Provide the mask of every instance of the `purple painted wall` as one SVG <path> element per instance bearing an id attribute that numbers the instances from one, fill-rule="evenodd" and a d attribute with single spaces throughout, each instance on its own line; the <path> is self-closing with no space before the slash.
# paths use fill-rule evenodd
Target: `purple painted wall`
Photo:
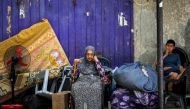
<path id="1" fill-rule="evenodd" d="M 43 18 L 47 18 L 51 24 L 56 34 L 68 57 L 72 64 L 74 58 L 83 56 L 85 46 L 92 45 L 96 47 L 97 52 L 110 59 L 113 66 L 122 64 L 128 62 L 133 62 L 134 58 L 133 34 L 130 29 L 133 29 L 133 5 L 131 0 L 17 0 L 21 2 L 17 4 L 16 0 L 0 0 L 0 42 L 16 34 L 21 30 L 30 26 L 35 23 L 39 22 Z M 11 27 L 9 32 L 7 31 L 7 27 Z"/>

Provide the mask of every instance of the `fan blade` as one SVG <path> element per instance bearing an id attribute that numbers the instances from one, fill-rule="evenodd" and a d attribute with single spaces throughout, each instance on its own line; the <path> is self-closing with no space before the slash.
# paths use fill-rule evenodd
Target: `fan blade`
<path id="1" fill-rule="evenodd" d="M 10 61 L 7 61 L 6 65 L 7 63 L 7 65 L 12 64 L 12 59 L 8 60 Z"/>
<path id="2" fill-rule="evenodd" d="M 19 58 L 21 54 L 21 49 L 22 48 L 18 47 L 16 49 L 16 54 Z"/>
<path id="3" fill-rule="evenodd" d="M 18 64 L 22 66 L 26 66 L 29 65 L 22 62 L 20 57 L 17 59 L 19 59 Z"/>

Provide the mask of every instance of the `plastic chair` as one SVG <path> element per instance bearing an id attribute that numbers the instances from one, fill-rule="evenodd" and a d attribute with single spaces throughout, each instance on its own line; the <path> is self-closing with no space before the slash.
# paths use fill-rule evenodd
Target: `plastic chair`
<path id="1" fill-rule="evenodd" d="M 52 94 L 54 93 L 61 92 L 64 86 L 66 79 L 70 79 L 69 80 L 71 79 L 65 75 L 65 71 L 68 69 L 65 68 L 61 74 L 61 76 L 57 78 L 54 79 L 49 92 L 47 89 L 48 85 L 49 70 L 48 68 L 47 70 L 46 68 L 45 73 L 43 77 L 44 80 L 43 81 L 42 89 L 40 90 L 39 91 L 39 86 L 40 85 L 36 84 L 35 93 L 36 95 L 44 97 L 51 99 L 52 98 Z M 55 88 L 57 85 L 58 78 L 59 79 L 61 79 L 61 84 L 60 84 L 57 92 L 55 89 Z"/>
<path id="2" fill-rule="evenodd" d="M 109 102 L 111 98 L 112 90 L 112 72 L 110 59 L 109 61 L 107 58 L 103 57 L 98 57 L 98 58 L 102 65 L 105 70 L 105 74 L 109 76 L 108 77 L 110 81 L 110 83 L 105 85 L 104 90 L 104 103 L 109 105 Z"/>
<path id="3" fill-rule="evenodd" d="M 106 59 L 108 58 L 102 57 L 98 57 L 99 60 L 103 66 L 106 66 L 110 68 L 111 67 L 111 63 L 110 60 Z"/>

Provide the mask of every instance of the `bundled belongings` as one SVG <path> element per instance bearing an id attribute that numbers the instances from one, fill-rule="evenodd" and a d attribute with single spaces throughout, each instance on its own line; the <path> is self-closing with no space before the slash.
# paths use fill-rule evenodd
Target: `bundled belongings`
<path id="1" fill-rule="evenodd" d="M 157 80 L 158 77 L 157 73 L 152 67 L 141 64 L 143 63 L 137 62 L 135 63 L 125 64 L 120 67 L 114 72 L 113 77 L 117 84 L 125 88 L 132 90 L 136 90 L 146 92 L 154 92 L 158 90 L 157 85 L 158 87 Z"/>
<path id="2" fill-rule="evenodd" d="M 158 93 L 156 92 L 149 92 L 133 91 L 121 88 L 119 88 L 113 92 L 112 97 L 111 106 L 112 104 L 112 109 L 158 109 Z"/>
<path id="3" fill-rule="evenodd" d="M 111 103 L 113 109 L 157 109 L 158 105 L 158 100 L 157 77 L 157 73 L 152 67 L 144 65 L 139 62 L 137 62 L 135 63 L 125 64 L 120 67 L 113 72 L 113 77 L 116 83 L 117 88 L 116 89 L 112 94 Z"/>

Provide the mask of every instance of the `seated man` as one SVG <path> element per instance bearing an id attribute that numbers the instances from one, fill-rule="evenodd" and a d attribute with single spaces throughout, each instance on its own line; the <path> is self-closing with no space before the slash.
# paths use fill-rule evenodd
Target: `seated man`
<path id="1" fill-rule="evenodd" d="M 164 75 L 165 77 L 169 77 L 173 79 L 177 79 L 177 76 L 180 70 L 179 70 L 181 62 L 180 61 L 179 55 L 174 53 L 173 52 L 174 48 L 175 50 L 175 44 L 174 40 L 168 40 L 165 46 L 165 50 L 166 48 L 163 58 L 163 65 Z"/>
<path id="2" fill-rule="evenodd" d="M 180 58 L 178 54 L 173 53 L 173 51 L 175 48 L 175 41 L 170 39 L 171 40 L 168 40 L 165 46 L 165 52 L 163 58 L 163 64 L 164 76 L 169 78 L 171 81 L 171 79 L 176 80 L 178 80 L 182 74 L 183 73 L 179 73 L 184 71 L 181 66 L 181 63 Z M 172 82 L 169 82 L 168 86 L 168 90 L 171 91 L 172 89 Z"/>
<path id="3" fill-rule="evenodd" d="M 77 74 L 79 75 L 78 79 L 76 81 L 72 86 L 72 93 L 75 103 L 75 109 L 84 109 L 84 103 L 86 103 L 88 108 L 91 109 L 101 109 L 102 105 L 102 91 L 103 93 L 102 84 L 99 76 L 104 77 L 105 73 L 104 69 L 103 69 L 101 64 L 97 57 L 96 55 L 95 57 L 95 48 L 91 46 L 87 46 L 85 50 L 85 57 L 80 59 L 75 59 L 74 61 L 74 65 L 75 67 L 77 63 L 77 69 L 74 68 L 74 75 Z"/>

